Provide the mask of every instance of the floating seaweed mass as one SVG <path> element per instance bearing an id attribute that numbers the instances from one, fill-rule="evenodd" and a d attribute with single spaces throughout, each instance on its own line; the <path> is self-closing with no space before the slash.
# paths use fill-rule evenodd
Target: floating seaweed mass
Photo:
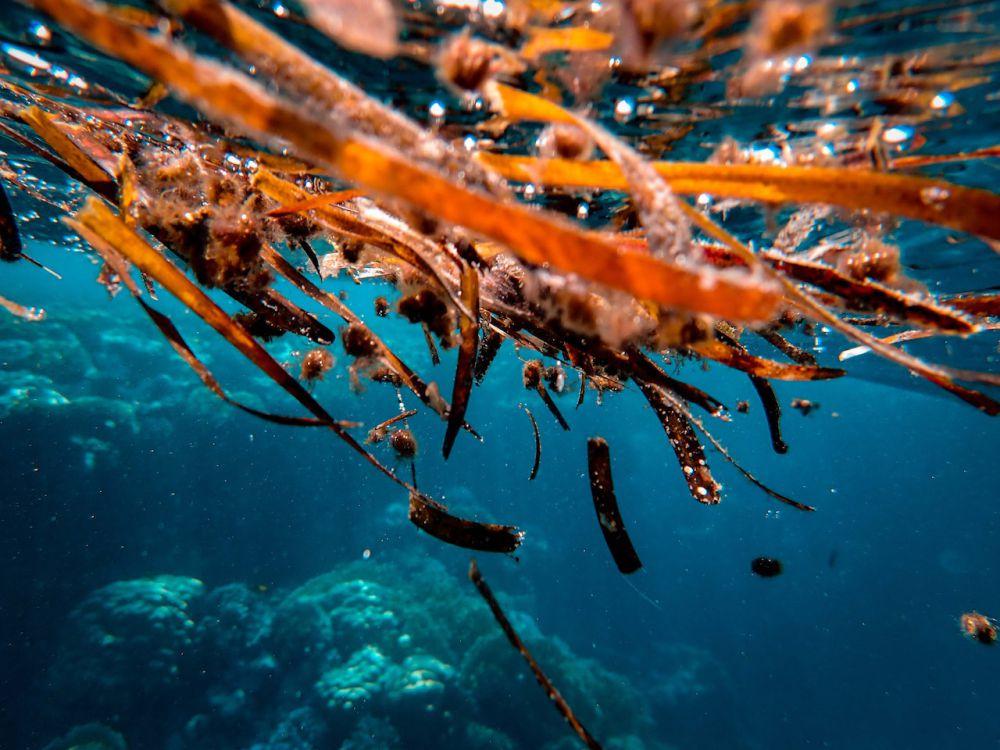
<path id="1" fill-rule="evenodd" d="M 690 496 L 706 507 L 723 500 L 706 443 L 769 497 L 802 511 L 814 508 L 769 488 L 735 460 L 706 426 L 731 419 L 724 403 L 688 380 L 709 365 L 739 374 L 744 390 L 756 392 L 772 451 L 786 454 L 778 382 L 823 382 L 849 375 L 858 356 L 869 352 L 993 417 L 1000 413 L 996 369 L 926 361 L 913 352 L 944 352 L 993 336 L 1000 326 L 996 280 L 971 274 L 937 295 L 917 277 L 905 240 L 918 225 L 934 245 L 1000 242 L 1000 194 L 918 172 L 924 167 L 996 158 L 993 143 L 958 153 L 921 153 L 915 126 L 950 122 L 951 93 L 979 86 L 997 54 L 980 42 L 929 47 L 914 61 L 870 60 L 844 48 L 852 29 L 875 20 L 887 27 L 910 11 L 865 17 L 855 4 L 774 0 L 759 3 L 646 0 L 595 2 L 394 3 L 389 0 L 308 0 L 251 14 L 229 0 L 163 0 L 138 6 L 91 0 L 22 0 L 24 11 L 86 52 L 80 73 L 5 42 L 0 70 L 0 262 L 50 270 L 24 253 L 37 213 L 20 207 L 42 204 L 91 248 L 109 294 L 126 288 L 164 339 L 212 394 L 238 409 L 281 426 L 324 428 L 409 498 L 409 519 L 428 535 L 463 548 L 510 554 L 523 542 L 517 527 L 462 519 L 416 488 L 417 445 L 427 424 L 403 400 L 444 422 L 442 456 L 480 449 L 461 432 L 486 442 L 469 422 L 487 372 L 521 362 L 521 381 L 566 433 L 566 402 L 611 409 L 609 394 L 638 389 L 666 437 Z M 608 548 L 623 574 L 641 567 L 614 498 L 608 443 L 593 437 L 586 446 L 592 499 Z M 208 367 L 212 345 L 234 349 L 304 411 L 302 416 L 275 414 L 234 399 Z M 367 422 L 367 446 L 323 404 L 339 384 L 400 407 L 396 417 Z M 753 143 L 717 138 L 727 118 L 778 100 L 817 118 L 763 127 Z M 535 664 L 474 566 L 469 574 L 505 631 L 582 741 L 598 746 Z M 164 291 L 220 335 L 193 348 L 155 303 Z M 387 61 L 402 60 L 425 77 L 426 91 L 383 90 Z M 997 639 L 993 621 L 971 612 L 962 616 L 963 632 L 985 644 Z M 528 480 L 538 475 L 542 438 L 534 414 L 524 405 L 535 453 Z M 829 333 L 849 341 L 841 370 L 819 340 Z M 41 320 L 42 312 L 0 296 L 0 308 L 26 320 Z M 291 371 L 263 344 L 294 341 Z M 750 567 L 760 577 L 780 575 L 781 562 L 761 556 Z M 347 357 L 345 378 L 334 377 L 334 326 Z M 378 290 L 363 303 L 373 323 L 349 304 L 356 286 Z M 417 344 L 394 349 L 376 333 L 384 325 Z M 798 398 L 785 402 L 805 416 L 820 408 L 817 401 Z M 445 377 L 425 378 L 422 370 L 453 358 Z M 57 172 L 72 189 L 45 190 L 39 185 Z M 608 108 L 597 94 L 620 89 L 630 92 Z M 84 78 L 94 59 L 108 69 L 100 81 Z M 339 51 L 320 61 L 306 51 L 328 49 L 332 39 Z M 970 8 L 963 22 L 973 28 L 986 11 Z M 367 651 L 356 656 L 358 669 L 379 659 Z M 385 464 L 375 454 L 389 449 L 402 461 Z M 927 338 L 946 345 L 916 349 Z"/>

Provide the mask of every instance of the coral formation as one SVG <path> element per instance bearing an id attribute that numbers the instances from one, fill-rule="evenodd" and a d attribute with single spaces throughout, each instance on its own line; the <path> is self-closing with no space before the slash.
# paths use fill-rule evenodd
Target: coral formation
<path id="1" fill-rule="evenodd" d="M 129 748 L 289 750 L 464 747 L 473 750 L 556 750 L 565 746 L 566 728 L 548 710 L 545 699 L 476 596 L 436 562 L 401 559 L 392 565 L 368 561 L 343 565 L 288 592 L 262 592 L 237 583 L 209 590 L 196 579 L 168 576 L 112 583 L 92 593 L 71 614 L 51 672 L 51 689 L 73 724 L 99 720 L 121 733 Z M 637 687 L 593 660 L 580 657 L 566 643 L 544 636 L 529 618 L 515 612 L 513 617 L 569 700 L 576 699 L 587 722 L 608 738 L 608 747 L 624 750 L 659 750 L 651 705 Z M 120 746 L 89 729 L 95 749 L 121 750 Z M 683 708 L 686 695 L 679 688 L 668 699 Z"/>

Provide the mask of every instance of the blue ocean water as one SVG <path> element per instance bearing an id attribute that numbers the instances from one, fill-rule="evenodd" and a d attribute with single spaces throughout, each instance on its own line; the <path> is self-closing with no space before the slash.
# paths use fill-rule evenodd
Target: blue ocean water
<path id="1" fill-rule="evenodd" d="M 31 212 L 26 252 L 59 271 L 60 280 L 24 263 L 3 266 L 0 295 L 46 307 L 44 322 L 0 316 L 0 437 L 3 486 L 0 512 L 0 748 L 312 750 L 361 748 L 561 750 L 577 743 L 466 579 L 470 553 L 429 538 L 408 522 L 405 496 L 326 433 L 271 425 L 224 405 L 198 382 L 127 294 L 109 300 L 92 255 L 70 247 L 55 211 L 11 192 L 19 217 Z M 448 462 L 439 455 L 445 424 L 426 409 L 413 419 L 418 485 L 462 516 L 517 524 L 527 535 L 516 556 L 475 555 L 485 576 L 540 662 L 594 735 L 615 750 L 683 748 L 944 748 L 1000 746 L 996 685 L 998 651 L 965 638 L 958 621 L 964 611 L 1000 612 L 997 422 L 866 355 L 851 362 L 848 378 L 818 383 L 776 383 L 788 454 L 772 452 L 764 417 L 743 374 L 690 361 L 678 373 L 730 405 L 750 398 L 750 412 L 710 426 L 741 463 L 783 493 L 817 506 L 816 513 L 801 513 L 767 498 L 711 450 L 708 456 L 725 493 L 718 507 L 692 502 L 662 429 L 634 386 L 574 409 L 575 392 L 559 401 L 573 428 L 564 433 L 521 381 L 521 362 L 507 343 L 471 401 L 467 419 L 484 437 L 482 444 L 462 433 Z M 946 258 L 935 244 L 944 234 L 905 224 L 897 236 L 914 276 L 939 291 L 996 288 L 997 256 L 982 243 L 968 240 Z M 261 408 L 290 411 L 290 403 L 192 314 L 163 293 L 156 307 L 172 316 L 195 351 L 237 397 Z M 613 565 L 594 515 L 587 478 L 586 439 L 599 434 L 612 446 L 616 493 L 644 570 L 625 579 Z M 376 318 L 372 303 L 389 285 L 326 281 L 425 378 L 450 385 L 455 353 L 433 366 L 422 338 L 397 317 Z M 348 388 L 347 359 L 336 343 L 337 366 L 312 392 L 338 418 L 374 424 L 398 411 L 394 389 L 372 383 L 359 395 Z M 924 127 L 930 151 L 948 152 L 996 141 L 996 98 L 981 87 L 961 95 L 966 114 Z M 995 160 L 928 170 L 965 184 L 1000 189 Z M 954 354 L 955 362 L 995 370 L 996 336 Z M 288 335 L 268 348 L 292 368 L 309 343 Z M 831 364 L 848 343 L 822 330 L 813 344 L 820 359 Z M 781 118 L 764 108 L 724 127 L 753 139 L 758 122 Z M 528 480 L 535 445 L 521 402 L 533 409 L 542 436 L 538 479 Z M 751 574 L 750 560 L 763 555 L 781 559 L 783 575 L 767 579 Z M 795 397 L 819 403 L 808 416 L 786 407 Z M 31 162 L 8 141 L 0 141 L 6 160 Z M 944 347 L 916 344 L 912 351 L 940 355 Z"/>

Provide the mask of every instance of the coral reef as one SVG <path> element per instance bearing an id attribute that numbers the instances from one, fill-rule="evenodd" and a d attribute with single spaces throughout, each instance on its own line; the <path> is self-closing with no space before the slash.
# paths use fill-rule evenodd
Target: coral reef
<path id="1" fill-rule="evenodd" d="M 129 749 L 216 750 L 221 747 L 254 750 L 370 749 L 462 747 L 472 750 L 558 750 L 574 743 L 476 595 L 439 563 L 401 558 L 392 564 L 370 561 L 345 564 L 288 592 L 260 591 L 238 583 L 207 590 L 198 580 L 174 576 L 115 582 L 92 593 L 71 613 L 49 676 L 56 714 L 53 729 L 97 720 L 121 734 Z M 517 625 L 568 699 L 576 701 L 583 719 L 617 750 L 660 750 L 651 704 L 639 688 L 594 660 L 580 657 L 567 644 L 544 635 L 526 615 L 513 612 Z M 78 729 L 50 747 L 64 748 L 69 737 L 83 736 L 81 747 L 121 750 L 94 728 Z M 683 710 L 688 696 L 680 687 L 664 699 Z M 701 674 L 693 662 L 688 671 Z"/>

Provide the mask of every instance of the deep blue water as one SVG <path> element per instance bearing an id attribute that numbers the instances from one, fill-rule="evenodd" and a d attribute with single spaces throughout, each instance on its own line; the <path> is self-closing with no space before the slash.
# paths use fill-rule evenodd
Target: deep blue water
<path id="1" fill-rule="evenodd" d="M 326 433 L 273 426 L 225 406 L 201 386 L 126 294 L 109 301 L 90 256 L 67 249 L 58 229 L 26 250 L 63 274 L 59 281 L 24 263 L 3 267 L 0 295 L 47 308 L 47 319 L 37 324 L 0 316 L 0 748 L 39 749 L 79 725 L 98 722 L 122 734 L 128 748 L 298 750 L 326 748 L 565 748 L 574 741 L 465 579 L 470 554 L 429 539 L 406 520 L 405 496 Z M 709 450 L 725 499 L 713 508 L 692 502 L 662 430 L 635 387 L 574 410 L 575 393 L 562 399 L 573 429 L 565 434 L 521 383 L 520 364 L 508 343 L 472 400 L 467 420 L 485 436 L 482 445 L 461 433 L 448 463 L 439 456 L 444 423 L 424 410 L 414 419 L 419 486 L 463 515 L 518 524 L 527 534 L 517 558 L 477 555 L 483 573 L 582 718 L 612 748 L 921 748 L 1000 747 L 996 676 L 1000 651 L 969 641 L 958 628 L 962 612 L 1000 613 L 997 422 L 866 357 L 851 362 L 852 376 L 820 384 L 776 383 L 789 454 L 772 453 L 762 413 L 743 374 L 687 363 L 680 374 L 730 405 L 748 398 L 751 412 L 709 425 L 738 459 L 767 483 L 818 508 L 803 514 L 765 497 Z M 625 580 L 614 567 L 595 520 L 586 477 L 586 438 L 606 437 L 613 452 L 616 490 L 644 571 Z M 426 697 L 409 698 L 402 688 L 368 684 L 369 697 L 331 706 L 319 684 L 339 679 L 352 657 L 374 644 L 391 663 L 374 667 L 378 676 L 414 665 L 400 631 L 437 660 Z M 283 412 L 294 407 L 190 314 L 165 297 L 158 302 L 227 387 L 255 404 Z M 997 284 L 996 254 L 970 240 L 952 265 L 932 254 L 927 237 L 905 224 L 899 233 L 909 260 L 936 264 L 914 274 L 937 289 L 977 288 Z M 455 354 L 432 366 L 421 338 L 399 320 L 375 318 L 371 301 L 389 287 L 328 282 L 427 379 L 450 385 Z M 394 390 L 373 384 L 361 395 L 350 393 L 339 343 L 337 367 L 314 391 L 335 417 L 373 424 L 397 412 Z M 340 618 L 356 613 L 354 624 L 280 626 L 282 613 L 306 597 L 297 587 L 329 572 Z M 969 114 L 953 125 L 960 135 L 971 131 L 979 110 L 981 145 L 997 139 L 994 99 L 964 98 Z M 965 183 L 999 188 L 995 162 L 937 170 Z M 528 482 L 534 442 L 520 401 L 532 407 L 541 429 L 542 459 L 538 479 Z M 760 554 L 781 559 L 785 573 L 771 580 L 752 576 L 749 562 Z M 381 589 L 370 606 L 345 594 L 347 582 L 364 580 Z M 821 333 L 819 356 L 831 365 L 847 343 Z M 996 336 L 974 351 L 973 365 L 995 369 Z M 288 338 L 269 347 L 289 363 L 306 343 Z M 201 580 L 201 591 L 147 579 L 166 574 Z M 786 407 L 797 396 L 820 403 L 808 417 Z M 120 601 L 101 588 L 118 581 L 138 581 Z M 932 122 L 926 130 L 947 152 L 957 145 Z M 77 738 L 77 748 L 116 748 L 108 738 L 88 744 Z M 164 600 L 144 600 L 152 589 L 169 591 Z"/>

